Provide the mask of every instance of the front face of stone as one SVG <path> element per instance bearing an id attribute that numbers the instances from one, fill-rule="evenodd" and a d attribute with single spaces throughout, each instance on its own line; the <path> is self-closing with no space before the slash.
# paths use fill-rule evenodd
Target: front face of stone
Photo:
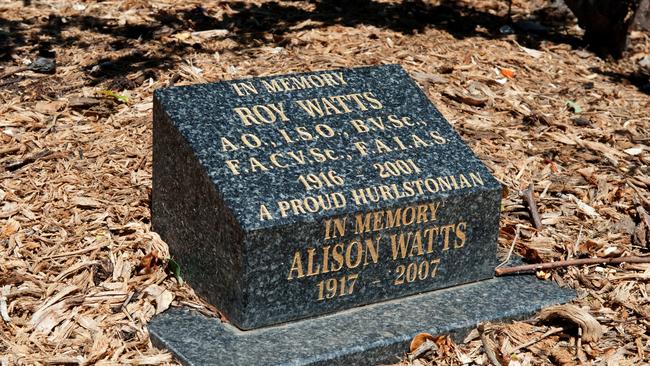
<path id="1" fill-rule="evenodd" d="M 155 115 L 154 134 L 154 181 L 153 204 L 154 226 L 170 246 L 172 253 L 188 253 L 188 248 L 227 258 L 213 263 L 237 263 L 237 279 L 229 279 L 234 288 L 221 295 L 205 282 L 219 282 L 223 268 L 203 268 L 180 257 L 176 259 L 190 271 L 185 276 L 198 292 L 223 309 L 235 325 L 247 329 L 316 315 L 492 277 L 494 265 L 501 188 L 400 66 L 392 65 L 251 79 L 160 90 L 155 93 Z M 196 192 L 215 192 L 204 200 L 192 200 L 197 206 L 188 215 L 196 218 L 197 212 L 209 212 L 214 205 L 214 217 L 201 220 L 214 234 L 201 234 L 201 227 L 178 234 L 170 223 L 190 207 L 172 201 L 174 193 L 166 182 L 176 167 L 160 159 L 186 150 L 178 146 L 161 146 L 162 141 L 182 141 L 207 178 L 192 181 L 213 183 L 210 189 L 196 187 Z M 176 183 L 178 197 L 193 197 L 191 186 Z M 233 243 L 223 240 L 237 240 L 241 250 L 233 250 Z M 206 236 L 213 235 L 215 241 L 206 243 Z M 216 229 L 204 222 L 214 219 Z M 222 235 L 234 231 L 243 235 Z M 180 138 L 168 138 L 176 132 Z"/>

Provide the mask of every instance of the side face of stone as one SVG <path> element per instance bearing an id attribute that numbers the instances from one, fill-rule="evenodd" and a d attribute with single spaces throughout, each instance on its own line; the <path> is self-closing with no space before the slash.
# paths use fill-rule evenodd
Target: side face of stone
<path id="1" fill-rule="evenodd" d="M 234 318 L 241 318 L 245 309 L 243 289 L 243 252 L 244 248 L 243 243 L 244 234 L 228 208 L 224 206 L 223 200 L 199 163 L 190 146 L 178 132 L 166 115 L 157 99 L 154 99 L 154 122 L 153 131 L 155 143 L 153 147 L 152 208 L 152 222 L 155 229 L 169 244 L 172 256 L 180 264 L 183 278 L 191 284 L 195 290 L 221 309 L 225 313 Z"/>
<path id="2" fill-rule="evenodd" d="M 496 263 L 496 248 L 501 190 L 500 186 L 400 66 L 392 65 L 250 79 L 159 90 L 155 94 L 154 171 L 153 211 L 154 226 L 184 268 L 188 280 L 197 291 L 222 310 L 237 327 L 248 329 L 332 312 L 343 309 L 489 278 Z M 156 130 L 166 139 L 156 139 Z"/>

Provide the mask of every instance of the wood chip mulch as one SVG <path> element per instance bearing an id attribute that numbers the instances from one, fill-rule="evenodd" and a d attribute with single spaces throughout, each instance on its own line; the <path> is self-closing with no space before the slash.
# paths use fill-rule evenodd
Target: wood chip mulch
<path id="1" fill-rule="evenodd" d="M 532 262 L 599 257 L 648 256 L 650 249 L 650 33 L 633 31 L 628 54 L 621 61 L 603 60 L 586 50 L 574 18 L 554 1 L 514 1 L 512 25 L 506 22 L 507 1 L 487 0 L 445 1 L 245 1 L 201 2 L 192 0 L 14 1 L 0 2 L 0 366 L 56 364 L 139 365 L 178 364 L 167 351 L 152 347 L 146 328 L 147 321 L 170 306 L 185 305 L 213 315 L 217 312 L 199 299 L 187 284 L 181 285 L 168 269 L 168 248 L 150 226 L 152 92 L 156 88 L 253 76 L 399 62 L 409 72 L 473 150 L 508 189 L 504 197 L 499 244 L 503 258 L 510 249 Z M 505 365 L 642 365 L 650 361 L 650 264 L 625 264 L 572 267 L 530 274 L 577 289 L 580 297 L 570 305 L 546 309 L 531 320 L 483 325 L 459 345 L 444 337 L 424 337 L 416 358 L 405 355 L 403 364 L 422 365 L 498 364 Z M 523 193 L 529 186 L 540 216 L 535 229 Z M 55 73 L 27 67 L 39 57 L 56 59 Z"/>

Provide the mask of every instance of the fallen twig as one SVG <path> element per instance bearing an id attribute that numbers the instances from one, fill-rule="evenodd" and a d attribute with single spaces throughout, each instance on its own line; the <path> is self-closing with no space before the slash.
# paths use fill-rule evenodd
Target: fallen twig
<path id="1" fill-rule="evenodd" d="M 511 353 L 514 353 L 522 349 L 527 348 L 533 345 L 554 334 L 564 330 L 564 328 L 558 327 L 560 328 L 556 328 L 554 327 L 549 330 L 540 336 L 530 341 L 520 345 L 512 349 Z"/>
<path id="2" fill-rule="evenodd" d="M 479 333 L 482 344 L 486 354 L 489 360 L 493 366 L 503 366 L 498 360 L 495 353 L 494 348 L 489 342 L 485 333 L 485 329 L 484 324 L 479 324 L 477 328 Z"/>
<path id="3" fill-rule="evenodd" d="M 534 187 L 532 183 L 531 183 L 526 190 L 522 191 L 520 194 L 524 199 L 530 213 L 532 222 L 534 226 L 538 230 L 542 228 L 542 223 L 534 197 Z"/>
<path id="4" fill-rule="evenodd" d="M 52 154 L 52 151 L 48 149 L 45 149 L 38 152 L 27 157 L 20 161 L 8 164 L 5 169 L 9 171 L 14 171 L 25 166 L 34 162 L 51 154 Z"/>
<path id="5" fill-rule="evenodd" d="M 93 251 L 104 247 L 109 245 L 109 242 L 105 241 L 95 245 L 74 251 L 63 253 L 48 256 L 44 259 L 52 259 L 66 257 L 73 256 Z"/>
<path id="6" fill-rule="evenodd" d="M 0 148 L 0 155 L 3 155 L 16 152 L 20 150 L 21 147 L 18 145 L 14 146 L 13 146 L 2 148 Z"/>
<path id="7" fill-rule="evenodd" d="M 525 272 L 566 267 L 571 266 L 599 264 L 609 264 L 632 263 L 650 263 L 650 257 L 646 257 L 628 256 L 629 257 L 606 258 L 590 258 L 566 260 L 544 263 L 532 264 L 508 267 L 495 268 L 495 275 L 500 276 Z"/>

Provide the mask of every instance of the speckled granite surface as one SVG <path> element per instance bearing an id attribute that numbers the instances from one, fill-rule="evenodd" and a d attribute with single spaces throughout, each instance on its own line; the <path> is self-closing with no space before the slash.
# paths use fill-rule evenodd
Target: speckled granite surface
<path id="1" fill-rule="evenodd" d="M 410 340 L 416 333 L 451 334 L 458 341 L 478 323 L 485 321 L 523 318 L 546 306 L 569 301 L 576 296 L 574 290 L 558 288 L 553 282 L 537 280 L 534 276 L 501 277 L 452 288 L 342 311 L 335 314 L 249 331 L 240 331 L 213 318 L 208 318 L 192 310 L 173 308 L 154 318 L 148 327 L 154 344 L 169 349 L 182 364 L 195 366 L 214 365 L 224 366 L 333 365 L 349 366 L 374 365 L 397 362 L 407 351 Z"/>
<path id="2" fill-rule="evenodd" d="M 199 294 L 215 305 L 241 329 L 257 328 L 489 278 L 495 266 L 501 187 L 399 65 L 388 65 L 232 81 L 156 90 L 154 98 L 154 130 L 152 211 L 153 227 L 169 245 L 171 253 L 180 264 L 185 278 Z M 321 188 L 311 179 L 315 175 L 320 182 Z"/>

